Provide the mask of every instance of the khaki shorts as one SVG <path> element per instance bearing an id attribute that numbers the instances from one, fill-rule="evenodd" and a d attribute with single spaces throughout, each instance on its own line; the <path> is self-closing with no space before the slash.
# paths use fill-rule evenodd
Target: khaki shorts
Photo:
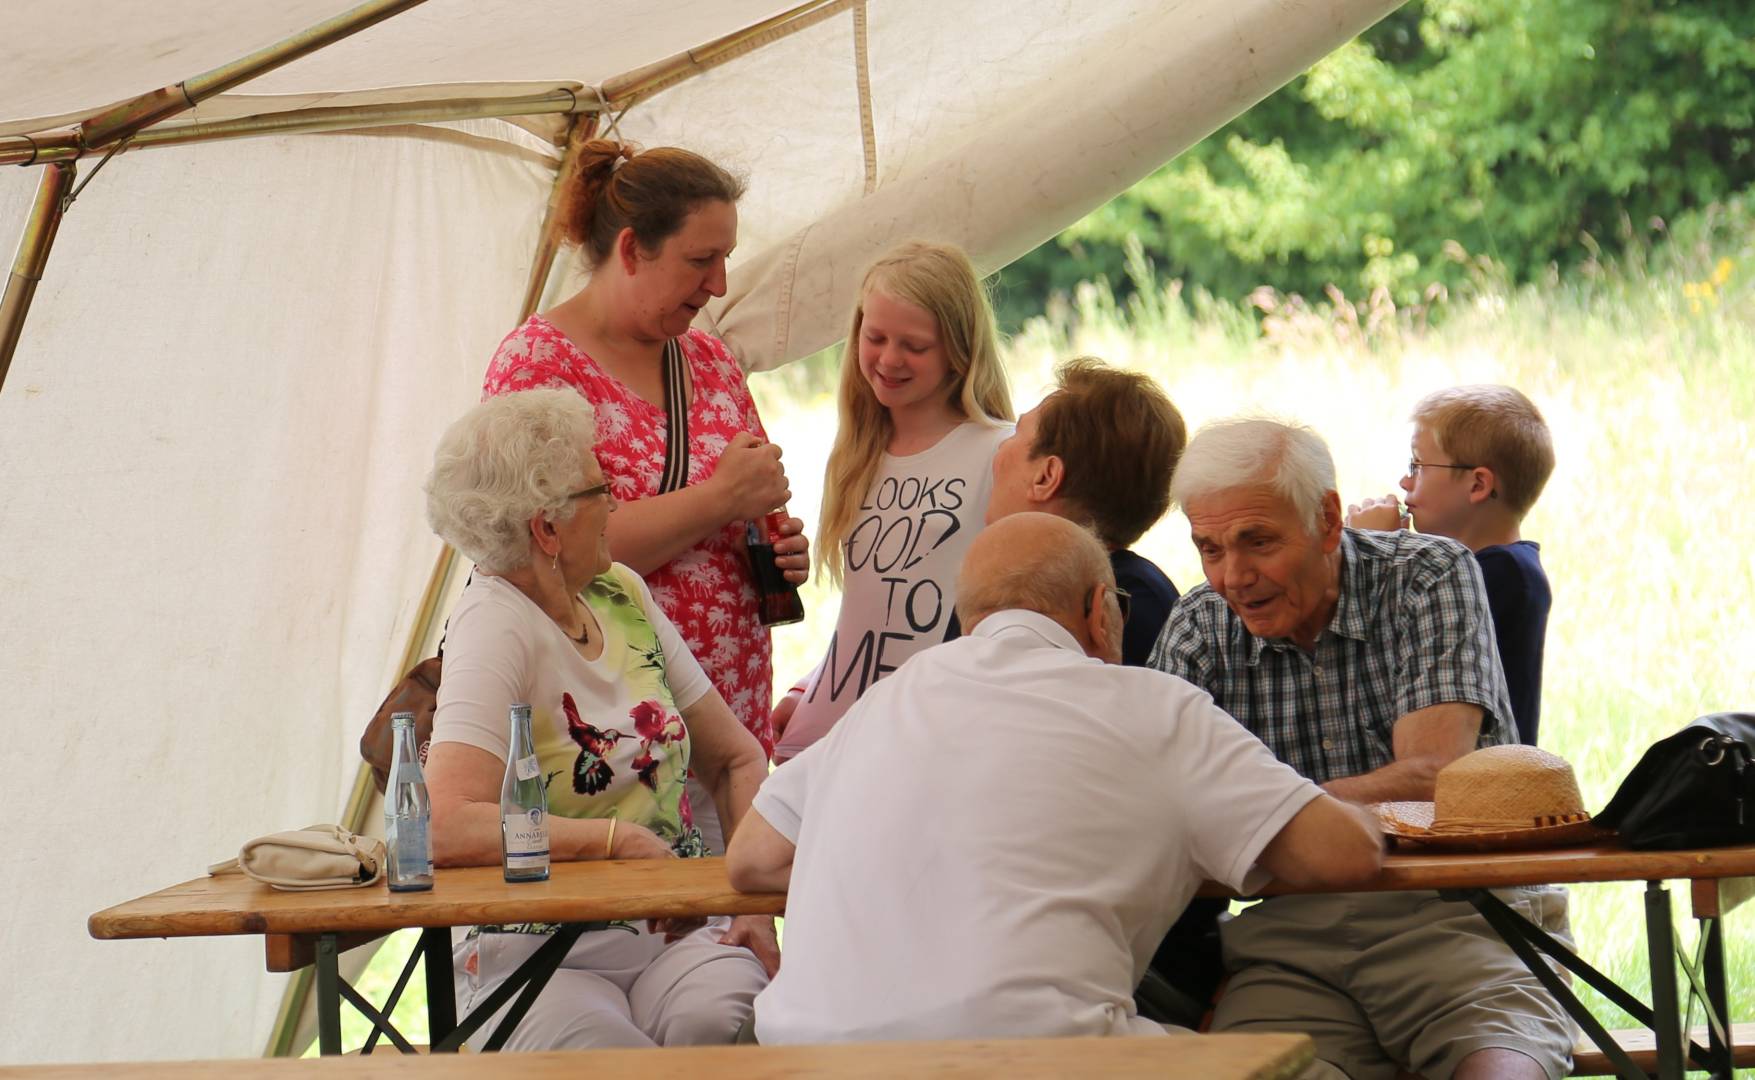
<path id="1" fill-rule="evenodd" d="M 1318 1056 L 1354 1080 L 1391 1080 L 1404 1068 L 1432 1080 L 1447 1080 L 1465 1056 L 1486 1048 L 1517 1050 L 1539 1063 L 1553 1080 L 1568 1073 L 1576 1031 L 1563 1009 L 1470 904 L 1440 900 L 1435 892 L 1284 896 L 1264 901 L 1224 924 L 1221 937 L 1230 980 L 1215 1012 L 1212 1030 L 1300 1031 L 1312 1035 Z M 1494 890 L 1514 910 L 1570 946 L 1563 888 Z"/>

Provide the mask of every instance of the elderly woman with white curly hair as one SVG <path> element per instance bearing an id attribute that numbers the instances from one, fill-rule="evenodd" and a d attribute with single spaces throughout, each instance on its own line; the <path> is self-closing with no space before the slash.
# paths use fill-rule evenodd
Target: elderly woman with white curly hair
<path id="1" fill-rule="evenodd" d="M 435 531 L 477 566 L 451 617 L 426 776 L 432 797 L 434 854 L 440 865 L 493 865 L 500 857 L 499 795 L 510 742 L 509 706 L 527 702 L 550 811 L 552 857 L 558 860 L 692 857 L 706 854 L 684 788 L 691 768 L 712 794 L 730 835 L 767 772 L 761 746 L 735 718 L 635 572 L 610 560 L 604 526 L 617 505 L 593 451 L 595 428 L 591 405 L 571 390 L 532 390 L 483 401 L 450 426 L 441 440 L 426 487 L 428 520 Z M 582 935 L 506 1044 L 505 1049 L 730 1043 L 779 961 L 772 919 L 620 923 Z M 454 951 L 458 1004 L 472 1009 L 545 942 L 555 926 L 475 926 Z"/>

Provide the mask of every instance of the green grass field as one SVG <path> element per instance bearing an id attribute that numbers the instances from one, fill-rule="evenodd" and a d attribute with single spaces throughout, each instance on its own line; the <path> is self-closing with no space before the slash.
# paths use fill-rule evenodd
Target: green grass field
<path id="1" fill-rule="evenodd" d="M 1735 205 L 1696 222 L 1665 249 L 1527 289 L 1509 289 L 1483 271 L 1478 288 L 1442 302 L 1441 319 L 1370 303 L 1304 303 L 1264 294 L 1255 315 L 1202 299 L 1135 267 L 1140 291 L 1124 306 L 1099 284 L 1026 327 L 1011 343 L 1006 356 L 1019 409 L 1038 401 L 1057 361 L 1081 353 L 1148 372 L 1162 383 L 1192 426 L 1239 412 L 1268 412 L 1309 422 L 1332 444 L 1345 501 L 1391 491 L 1407 457 L 1410 406 L 1430 389 L 1469 381 L 1517 385 L 1540 405 L 1554 431 L 1559 464 L 1524 533 L 1540 542 L 1554 594 L 1545 672 L 1542 744 L 1573 762 L 1589 808 L 1600 809 L 1645 747 L 1703 712 L 1755 708 L 1755 254 L 1751 214 Z M 835 422 L 830 392 L 840 360 L 831 353 L 751 381 L 770 432 L 785 448 L 795 512 L 814 525 L 824 462 Z M 1647 990 L 1640 884 L 1573 888 L 1572 926 L 1583 955 L 1643 997 Z M 807 622 L 775 631 L 776 680 L 782 687 L 813 667 L 833 625 L 837 598 L 815 582 L 806 587 Z M 1137 545 L 1186 590 L 1201 581 L 1183 517 L 1175 510 Z M 1742 911 L 1730 920 L 1728 963 L 1734 1016 L 1755 1019 L 1755 938 Z M 379 1001 L 413 939 L 401 934 L 397 946 L 382 953 L 365 981 Z M 424 1037 L 419 980 L 397 1017 L 416 1038 Z M 1588 989 L 1582 994 L 1612 1028 L 1634 1025 Z M 365 1025 L 348 1026 L 347 1045 L 362 1041 Z M 1687 917 L 1686 893 L 1674 897 L 1678 916 Z"/>

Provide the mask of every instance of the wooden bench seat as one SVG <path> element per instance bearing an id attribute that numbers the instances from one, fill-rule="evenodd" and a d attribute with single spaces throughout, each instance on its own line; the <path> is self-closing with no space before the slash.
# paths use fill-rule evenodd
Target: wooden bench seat
<path id="1" fill-rule="evenodd" d="M 854 1080 L 891 1080 L 896 1077 L 998 1077 L 1007 1080 L 1053 1080 L 1074 1075 L 1129 1080 L 1287 1080 L 1311 1061 L 1313 1046 L 1305 1035 L 1275 1033 L 1154 1038 L 1085 1038 L 792 1046 L 739 1046 L 561 1051 L 509 1055 L 447 1054 L 413 1057 L 393 1053 L 346 1057 L 0 1067 L 0 1080 L 84 1080 L 97 1074 L 113 1080 L 479 1080 L 506 1075 L 525 1080 L 702 1080 L 753 1080 L 831 1076 Z"/>
<path id="2" fill-rule="evenodd" d="M 1635 1064 L 1649 1074 L 1657 1071 L 1655 1035 L 1647 1029 L 1630 1029 L 1611 1032 L 1617 1043 L 1626 1050 Z M 1586 1039 L 1575 1048 L 1572 1075 L 1584 1076 L 1613 1075 L 1614 1069 L 1608 1058 Z M 1755 1067 L 1755 1022 L 1732 1024 L 1733 1063 L 1739 1068 Z M 1703 1046 L 1707 1045 L 1708 1033 L 1706 1027 L 1696 1027 L 1692 1032 L 1692 1038 Z"/>

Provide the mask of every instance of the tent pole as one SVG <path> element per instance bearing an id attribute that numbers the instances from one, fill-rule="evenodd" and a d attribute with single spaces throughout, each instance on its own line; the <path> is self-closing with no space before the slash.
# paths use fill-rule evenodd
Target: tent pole
<path id="1" fill-rule="evenodd" d="M 0 302 L 0 391 L 3 386 L 38 283 L 43 277 L 48 256 L 66 207 L 66 197 L 71 189 L 76 172 L 75 162 L 63 162 L 45 166 L 19 245 L 18 252 Z"/>
<path id="2" fill-rule="evenodd" d="M 37 132 L 29 135 L 12 135 L 0 136 L 0 165 L 28 165 L 76 159 L 82 153 L 77 128 L 68 127 Z"/>
<path id="3" fill-rule="evenodd" d="M 186 110 L 196 103 L 425 0 L 376 0 L 242 60 L 111 108 L 76 127 L 0 138 L 0 164 L 26 165 L 73 159 L 101 151 L 111 143 L 140 131 L 127 148 L 171 145 L 261 134 L 286 134 L 400 123 L 597 111 L 611 104 L 621 108 L 706 70 L 815 25 L 854 6 L 854 0 L 810 0 L 790 10 L 667 59 L 606 81 L 601 102 L 589 91 L 562 90 L 502 99 L 460 99 L 372 106 L 319 107 L 144 131 L 140 130 Z"/>
<path id="4" fill-rule="evenodd" d="M 598 127 L 598 114 L 587 114 L 574 117 L 569 126 L 566 148 L 560 161 L 539 234 L 538 247 L 534 257 L 521 307 L 520 324 L 536 311 L 548 282 L 561 241 L 556 219 L 564 183 L 570 173 L 583 143 L 594 137 Z"/>
<path id="5" fill-rule="evenodd" d="M 461 120 L 578 113 L 598 109 L 593 92 L 582 88 L 562 87 L 551 91 L 499 98 L 461 98 L 367 106 L 318 107 L 212 121 L 163 125 L 142 131 L 127 144 L 125 152 L 152 147 L 175 146 L 253 136 L 355 130 L 380 126 Z M 104 151 L 80 146 L 71 131 L 50 131 L 27 136 L 0 136 L 0 164 L 26 165 L 93 155 Z"/>
<path id="6" fill-rule="evenodd" d="M 559 247 L 559 236 L 554 223 L 561 187 L 581 146 L 597 132 L 597 114 L 575 115 L 570 125 L 567 149 L 562 156 L 551 192 L 519 317 L 520 324 L 536 311 Z M 447 544 L 441 550 L 428 581 L 397 672 L 406 672 L 419 660 L 440 616 L 440 603 L 457 562 L 457 552 Z M 290 1055 L 312 982 L 312 970 L 307 968 L 297 971 L 287 987 L 263 1056 L 278 1057 Z M 365 828 L 375 788 L 370 767 L 361 762 L 343 814 L 342 826 L 357 833 Z"/>
<path id="7" fill-rule="evenodd" d="M 197 103 L 334 43 L 424 2 L 424 0 L 371 0 L 230 63 L 112 107 L 79 124 L 80 140 L 85 148 L 99 148 L 194 107 Z"/>
<path id="8" fill-rule="evenodd" d="M 711 68 L 815 25 L 853 6 L 855 0 L 810 0 L 785 12 L 666 59 L 605 81 L 602 85 L 604 104 L 622 108 Z"/>

